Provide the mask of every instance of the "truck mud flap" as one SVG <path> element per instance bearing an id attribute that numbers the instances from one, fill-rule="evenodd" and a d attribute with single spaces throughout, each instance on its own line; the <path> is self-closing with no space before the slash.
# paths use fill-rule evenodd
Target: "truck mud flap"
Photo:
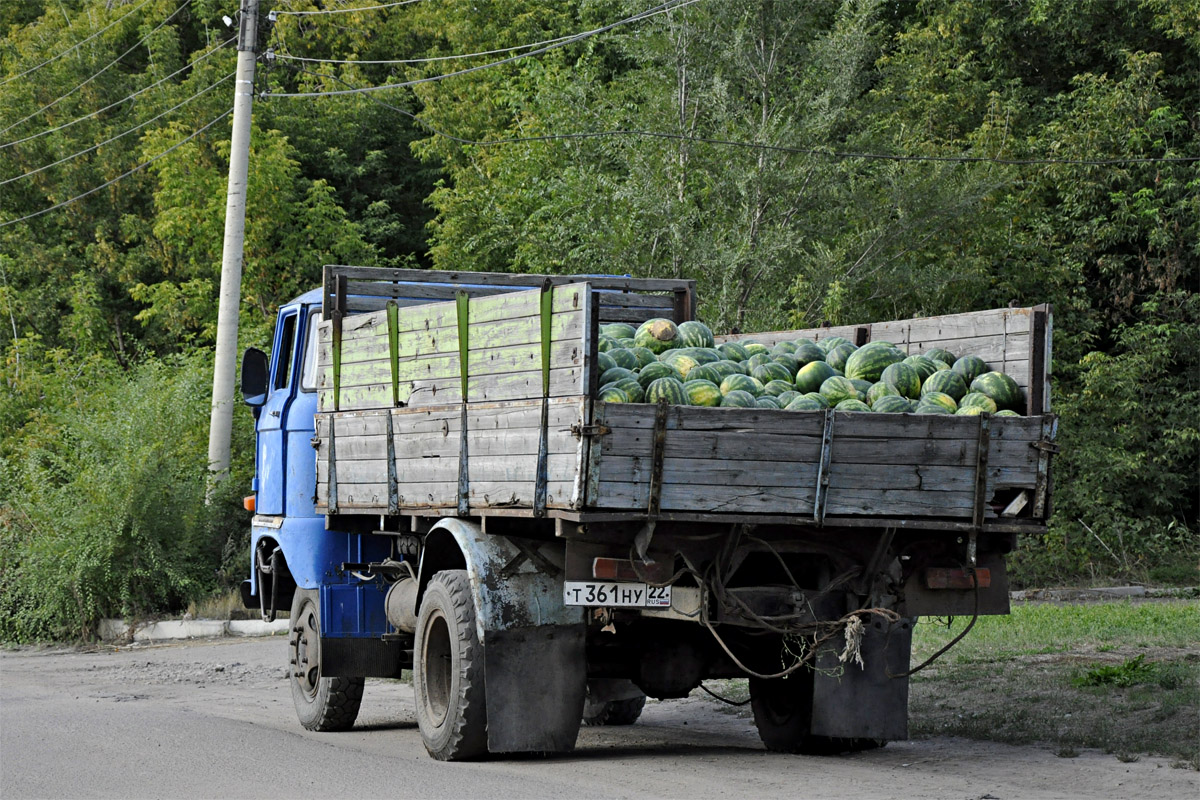
<path id="1" fill-rule="evenodd" d="M 586 689 L 584 625 L 557 625 L 487 630 L 484 649 L 489 751 L 493 753 L 520 752 L 567 752 L 573 749 L 580 728 Z"/>
<path id="2" fill-rule="evenodd" d="M 907 619 L 890 626 L 883 622 L 868 623 L 861 644 L 862 667 L 852 661 L 842 665 L 831 651 L 823 652 L 817 662 L 818 669 L 814 676 L 813 707 L 810 732 L 816 736 L 894 740 L 907 739 L 908 695 L 908 677 L 888 677 L 903 674 L 909 669 L 912 634 L 912 625 Z"/>

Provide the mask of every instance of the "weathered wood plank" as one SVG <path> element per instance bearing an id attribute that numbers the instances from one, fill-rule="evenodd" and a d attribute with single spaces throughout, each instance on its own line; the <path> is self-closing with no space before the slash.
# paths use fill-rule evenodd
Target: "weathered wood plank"
<path id="1" fill-rule="evenodd" d="M 542 369 L 542 352 L 540 344 L 529 344 L 474 350 L 468 351 L 468 374 L 475 377 L 536 370 Z M 432 378 L 460 378 L 460 357 L 456 354 L 400 360 L 396 366 L 401 383 Z M 342 364 L 340 379 L 342 388 L 390 382 L 392 374 L 392 365 L 385 348 L 383 358 Z M 551 343 L 551 369 L 573 366 L 582 366 L 584 360 L 581 341 L 576 340 Z M 317 388 L 332 388 L 332 368 L 319 370 Z"/>
<path id="2" fill-rule="evenodd" d="M 660 506 L 664 510 L 745 513 L 781 513 L 811 515 L 815 491 L 811 488 L 736 486 L 707 486 L 699 487 L 678 483 L 663 483 Z M 596 509 L 614 509 L 645 510 L 648 503 L 649 484 L 604 480 L 602 477 L 598 487 Z"/>
<path id="3" fill-rule="evenodd" d="M 668 312 L 674 309 L 674 297 L 670 294 L 654 294 L 597 290 L 592 293 L 603 311 L 609 309 L 627 309 L 632 308 L 649 309 L 662 312 Z M 660 316 L 670 316 L 668 313 Z"/>
<path id="4" fill-rule="evenodd" d="M 507 482 L 490 482 L 480 481 L 470 484 L 469 494 L 471 509 L 532 507 L 532 483 L 528 488 L 528 494 L 523 493 L 521 486 Z M 402 486 L 400 505 L 403 510 L 416 510 L 457 507 L 458 498 L 458 482 L 407 484 Z M 338 482 L 338 510 L 353 510 L 363 513 L 387 513 L 387 488 L 385 484 L 345 484 Z M 569 509 L 573 484 L 562 482 L 550 482 L 547 487 L 547 504 L 549 508 Z M 328 485 L 320 482 L 317 487 L 318 509 L 328 508 Z"/>
<path id="5" fill-rule="evenodd" d="M 542 389 L 542 372 L 538 371 L 473 377 L 468 380 L 469 399 L 480 402 L 517 401 L 541 397 Z M 402 395 L 407 393 L 409 407 L 416 407 L 461 402 L 460 380 L 456 377 L 443 379 L 411 382 L 402 386 Z M 375 409 L 390 407 L 392 403 L 392 388 L 389 382 L 341 389 L 340 409 L 344 411 Z M 582 383 L 582 367 L 550 370 L 550 397 L 580 396 Z M 333 410 L 333 389 L 319 389 L 319 410 L 326 413 Z"/>
<path id="6" fill-rule="evenodd" d="M 854 343 L 857 331 L 862 325 L 847 325 L 804 329 L 721 335 L 714 337 L 718 344 L 728 341 L 740 341 L 753 340 L 768 346 L 772 346 L 782 341 L 795 341 L 801 339 L 812 341 L 817 341 L 837 336 Z"/>
<path id="7" fill-rule="evenodd" d="M 537 454 L 535 446 L 534 452 L 526 454 L 487 454 L 471 450 L 468 461 L 470 481 L 509 482 L 516 485 L 527 483 L 530 497 L 536 480 Z M 401 487 L 415 483 L 438 482 L 438 474 L 446 482 L 456 481 L 458 472 L 457 454 L 451 458 L 396 458 L 397 483 Z M 357 484 L 386 483 L 386 463 L 383 457 L 373 460 L 344 460 L 339 457 L 337 463 L 338 484 Z M 560 483 L 573 481 L 576 453 L 549 454 L 547 461 L 549 478 Z"/>
<path id="8" fill-rule="evenodd" d="M 785 412 L 775 409 L 714 408 L 675 406 L 668 409 L 667 430 L 723 430 L 772 433 L 820 435 L 823 424 L 823 412 Z M 644 404 L 603 404 L 606 422 L 610 427 L 649 429 L 654 425 L 655 405 Z"/>
<path id="9" fill-rule="evenodd" d="M 343 275 L 352 281 L 396 281 L 400 282 L 461 284 L 469 286 L 506 286 L 531 288 L 541 286 L 546 279 L 556 286 L 585 282 L 599 288 L 644 292 L 672 291 L 694 287 L 696 281 L 686 280 L 615 277 L 494 273 L 462 271 L 445 271 L 413 269 L 364 267 L 348 265 L 327 265 L 325 269 L 330 272 Z"/>

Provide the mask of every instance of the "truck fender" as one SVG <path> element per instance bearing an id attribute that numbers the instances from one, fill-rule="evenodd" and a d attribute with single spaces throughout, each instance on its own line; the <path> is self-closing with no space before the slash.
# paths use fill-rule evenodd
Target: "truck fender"
<path id="1" fill-rule="evenodd" d="M 484 652 L 488 741 L 489 752 L 564 752 L 573 749 L 580 724 L 586 692 L 585 630 L 583 608 L 564 605 L 561 571 L 544 558 L 527 555 L 543 543 L 529 538 L 516 545 L 510 538 L 485 534 L 479 524 L 455 518 L 440 520 L 426 536 L 419 568 L 417 606 L 419 610 L 430 577 L 442 569 L 466 569 L 473 594 L 477 630 Z"/>

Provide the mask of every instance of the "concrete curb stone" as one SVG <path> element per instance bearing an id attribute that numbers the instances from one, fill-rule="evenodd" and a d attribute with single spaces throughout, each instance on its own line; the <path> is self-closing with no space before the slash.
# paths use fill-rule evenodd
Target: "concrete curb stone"
<path id="1" fill-rule="evenodd" d="M 102 641 L 129 640 L 140 642 L 152 642 L 228 636 L 253 637 L 278 635 L 288 632 L 288 619 L 280 619 L 270 623 L 259 620 L 169 620 L 146 623 L 133 628 L 123 619 L 103 619 L 99 627 L 99 634 Z"/>

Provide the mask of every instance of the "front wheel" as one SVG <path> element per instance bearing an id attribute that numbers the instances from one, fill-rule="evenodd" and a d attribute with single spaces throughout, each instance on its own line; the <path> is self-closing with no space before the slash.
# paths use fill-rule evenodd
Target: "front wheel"
<path id="1" fill-rule="evenodd" d="M 296 590 L 291 609 L 289 624 L 290 681 L 293 700 L 301 724 L 308 730 L 323 732 L 350 730 L 360 710 L 364 684 L 364 678 L 330 677 L 323 674 L 321 663 L 319 597 L 317 590 Z"/>
<path id="2" fill-rule="evenodd" d="M 469 578 L 465 569 L 438 572 L 432 577 L 425 591 L 418 616 L 414 648 L 414 684 L 417 720 L 423 741 L 430 755 L 439 760 L 455 761 L 477 758 L 487 753 L 487 725 L 483 654 L 476 630 L 474 603 Z"/>

